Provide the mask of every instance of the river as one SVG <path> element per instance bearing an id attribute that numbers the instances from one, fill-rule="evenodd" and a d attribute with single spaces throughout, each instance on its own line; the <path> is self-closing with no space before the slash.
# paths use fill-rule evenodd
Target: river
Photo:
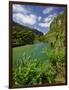
<path id="1" fill-rule="evenodd" d="M 36 43 L 38 44 L 27 45 L 19 47 L 17 47 L 13 48 L 13 60 L 17 60 L 21 58 L 26 57 L 26 58 L 30 57 L 30 59 L 34 60 L 35 59 L 43 61 L 47 59 L 46 53 L 45 50 L 48 46 L 48 44 L 44 43 Z"/>

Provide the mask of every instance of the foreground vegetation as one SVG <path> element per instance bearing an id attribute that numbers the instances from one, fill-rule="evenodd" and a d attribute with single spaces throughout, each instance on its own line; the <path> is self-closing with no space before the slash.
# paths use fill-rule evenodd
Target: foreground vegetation
<path id="1" fill-rule="evenodd" d="M 20 58 L 16 57 L 18 58 L 13 62 L 13 82 L 14 80 L 13 85 L 13 87 L 28 86 L 32 85 L 36 85 L 47 84 L 45 85 L 49 84 L 53 84 L 57 83 L 56 84 L 60 83 L 64 83 L 65 81 L 65 71 L 64 73 L 65 69 L 64 55 L 64 51 L 59 51 L 59 53 L 54 53 L 56 52 L 52 49 L 54 48 L 46 47 L 42 49 L 42 53 L 46 55 L 46 58 L 45 58 L 41 60 L 40 59 L 42 58 L 33 58 L 32 55 L 26 55 L 31 52 L 30 51 L 27 53 L 25 53 L 25 50 L 22 54 L 22 55 L 20 53 L 20 52 L 18 53 L 22 56 L 20 56 Z M 24 50 L 32 47 L 32 46 L 26 46 L 22 49 Z M 13 52 L 17 52 L 17 49 L 17 48 L 12 49 L 15 51 Z M 33 49 L 35 48 L 31 48 Z M 19 52 L 19 48 L 18 50 Z"/>

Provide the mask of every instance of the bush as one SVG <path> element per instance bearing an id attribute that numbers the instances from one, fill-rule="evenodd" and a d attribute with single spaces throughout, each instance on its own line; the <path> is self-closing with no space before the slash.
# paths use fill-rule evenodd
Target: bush
<path id="1" fill-rule="evenodd" d="M 27 85 L 28 86 L 33 85 L 48 84 L 54 83 L 55 81 L 56 72 L 55 69 L 50 62 L 46 64 L 45 62 L 40 62 L 40 60 L 34 59 L 35 60 L 30 60 L 30 57 L 26 57 L 24 54 L 23 58 L 15 62 L 14 66 L 13 67 L 13 87 L 26 86 Z"/>

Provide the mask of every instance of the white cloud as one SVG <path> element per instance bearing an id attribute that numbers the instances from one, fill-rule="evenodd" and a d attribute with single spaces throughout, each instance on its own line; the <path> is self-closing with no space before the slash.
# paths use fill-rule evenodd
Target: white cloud
<path id="1" fill-rule="evenodd" d="M 37 17 L 36 16 L 32 14 L 28 15 L 20 14 L 22 13 L 16 13 L 18 14 L 13 14 L 13 20 L 14 20 L 19 23 L 23 25 L 24 24 L 34 25 L 36 23 L 37 19 Z"/>
<path id="2" fill-rule="evenodd" d="M 56 13 L 52 14 L 45 18 L 44 19 L 42 23 L 39 23 L 39 26 L 44 27 L 49 27 L 54 18 L 54 17 L 58 16 L 55 14 Z"/>
<path id="3" fill-rule="evenodd" d="M 56 16 L 52 15 L 47 16 L 49 17 L 44 18 L 44 22 L 49 22 Z"/>
<path id="4" fill-rule="evenodd" d="M 44 19 L 44 22 L 50 22 L 52 18 L 50 17 L 48 17 Z"/>
<path id="5" fill-rule="evenodd" d="M 24 5 L 20 5 L 14 4 L 13 7 L 13 14 L 14 12 L 17 13 L 24 13 L 25 14 L 31 12 L 25 8 Z"/>
<path id="6" fill-rule="evenodd" d="M 50 15 L 48 17 L 44 18 L 43 22 L 38 24 L 40 25 L 38 26 L 45 27 L 49 27 L 54 18 L 54 16 Z"/>
<path id="7" fill-rule="evenodd" d="M 49 14 L 53 9 L 53 7 L 48 7 L 43 10 L 43 14 Z"/>
<path id="8" fill-rule="evenodd" d="M 39 22 L 42 18 L 40 15 L 38 18 L 38 20 Z"/>
<path id="9" fill-rule="evenodd" d="M 42 17 L 40 16 L 37 17 L 36 15 L 32 14 L 31 9 L 30 8 L 26 8 L 24 5 L 14 4 L 13 7 L 13 19 L 14 21 L 23 25 L 24 24 L 25 25 L 29 24 L 27 25 L 33 25 L 37 22 L 41 20 Z"/>
<path id="10" fill-rule="evenodd" d="M 40 26 L 45 28 L 50 26 L 50 23 L 39 23 L 39 27 Z"/>

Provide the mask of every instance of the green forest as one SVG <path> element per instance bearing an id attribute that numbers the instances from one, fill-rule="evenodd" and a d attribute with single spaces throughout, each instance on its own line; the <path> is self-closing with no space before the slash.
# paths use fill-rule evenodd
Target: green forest
<path id="1" fill-rule="evenodd" d="M 62 84 L 66 82 L 65 80 L 66 72 L 65 70 L 66 66 L 66 55 L 65 57 L 66 52 L 65 49 L 66 51 L 65 37 L 66 27 L 65 22 L 66 24 L 66 19 L 65 12 L 61 14 L 60 14 L 56 17 L 55 17 L 50 26 L 50 29 L 48 33 L 44 35 L 43 33 L 35 29 L 20 25 L 17 23 L 13 22 L 13 33 L 12 37 L 13 41 L 12 45 L 13 51 L 13 87 L 29 86 L 42 85 L 42 84 L 45 85 L 57 84 L 61 83 Z"/>
<path id="2" fill-rule="evenodd" d="M 12 42 L 13 46 L 12 44 L 13 47 L 20 46 L 28 44 L 33 44 L 38 41 L 41 41 L 42 37 L 40 36 L 43 36 L 43 33 L 37 30 L 30 28 L 29 28 L 25 26 L 20 25 L 17 23 L 13 22 L 13 36 L 12 34 L 13 38 L 13 44 Z"/>

